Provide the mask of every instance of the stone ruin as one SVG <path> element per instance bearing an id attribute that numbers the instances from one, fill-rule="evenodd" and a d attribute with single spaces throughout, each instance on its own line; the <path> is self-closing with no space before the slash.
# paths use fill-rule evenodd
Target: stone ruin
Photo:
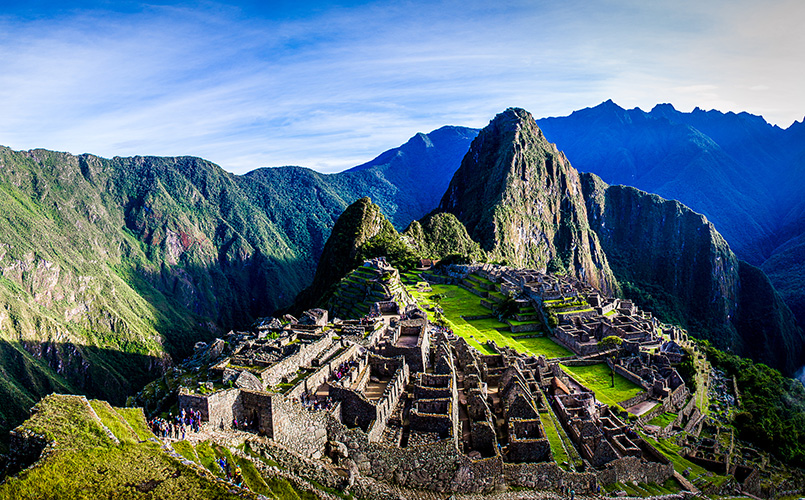
<path id="1" fill-rule="evenodd" d="M 206 395 L 183 390 L 178 398 L 181 407 L 198 409 L 207 425 L 229 427 L 234 421 L 245 422 L 249 429 L 314 459 L 327 454 L 350 474 L 358 473 L 409 487 L 454 492 L 478 492 L 505 485 L 548 488 L 574 484 L 579 494 L 595 491 L 597 481 L 608 483 L 623 480 L 662 482 L 673 473 L 672 465 L 635 434 L 605 405 L 598 403 L 591 392 L 568 377 L 556 362 L 494 347 L 496 354 L 482 354 L 442 328 L 429 323 L 425 312 L 398 301 L 380 300 L 371 307 L 372 317 L 329 323 L 327 310 L 310 310 L 286 324 L 269 321 L 256 325 L 257 335 L 237 345 L 230 356 L 212 367 L 224 387 Z M 614 302 L 598 297 L 576 282 L 539 273 L 486 265 L 473 270 L 493 282 L 508 286 L 525 302 L 558 297 L 579 297 L 585 294 L 598 315 L 618 311 L 608 317 L 575 317 L 557 328 L 557 335 L 584 352 L 584 344 L 614 333 L 636 347 L 631 358 L 619 359 L 616 368 L 633 374 L 650 395 L 668 398 L 681 394 L 679 379 L 666 354 L 644 356 L 639 348 L 655 342 L 654 321 L 626 301 Z M 581 456 L 575 470 L 566 471 L 555 464 L 544 422 L 554 416 Z M 383 261 L 371 263 L 383 270 Z"/>

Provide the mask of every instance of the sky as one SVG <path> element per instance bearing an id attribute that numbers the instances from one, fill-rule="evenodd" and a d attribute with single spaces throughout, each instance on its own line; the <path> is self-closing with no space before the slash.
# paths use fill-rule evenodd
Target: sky
<path id="1" fill-rule="evenodd" d="M 109 157 L 140 155 L 200 155 L 237 174 L 261 167 L 297 165 L 334 173 L 365 162 L 417 134 L 450 124 L 482 128 L 499 112 L 510 106 L 526 108 L 536 117 L 559 116 L 612 99 L 622 107 L 649 110 L 656 104 L 669 102 L 684 112 L 696 107 L 757 114 L 784 128 L 805 116 L 805 1 L 686 0 L 664 1 L 626 0 L 318 2 L 229 2 L 31 1 L 2 6 L 0 19 L 0 144 L 19 150 L 41 148 Z"/>

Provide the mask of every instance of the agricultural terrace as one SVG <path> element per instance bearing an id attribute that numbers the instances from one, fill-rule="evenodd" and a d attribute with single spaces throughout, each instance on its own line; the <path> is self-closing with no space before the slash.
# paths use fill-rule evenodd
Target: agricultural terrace
<path id="1" fill-rule="evenodd" d="M 594 391 L 596 398 L 600 401 L 611 406 L 633 397 L 644 390 L 619 374 L 614 374 L 614 387 L 612 387 L 611 369 L 605 364 L 598 364 L 586 366 L 566 366 L 562 365 L 562 369 L 566 372 L 570 374 L 583 385 Z"/>
<path id="2" fill-rule="evenodd" d="M 535 355 L 544 354 L 548 359 L 573 355 L 570 351 L 554 342 L 549 337 L 527 338 L 529 334 L 512 334 L 509 325 L 496 320 L 492 311 L 480 304 L 480 297 L 457 285 L 432 284 L 429 291 L 421 291 L 415 286 L 408 286 L 409 293 L 427 310 L 430 320 L 443 319 L 455 334 L 466 339 L 468 343 L 483 353 L 490 354 L 494 352 L 484 343 L 491 341 L 500 346 L 508 346 L 519 352 Z M 442 319 L 432 310 L 438 306 L 444 311 Z M 488 316 L 484 319 L 465 320 L 465 317 L 477 317 Z"/>

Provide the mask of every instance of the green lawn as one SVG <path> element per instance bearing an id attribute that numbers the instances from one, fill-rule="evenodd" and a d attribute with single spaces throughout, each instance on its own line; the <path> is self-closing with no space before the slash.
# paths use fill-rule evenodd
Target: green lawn
<path id="1" fill-rule="evenodd" d="M 508 346 L 519 352 L 537 355 L 543 354 L 550 358 L 569 356 L 571 352 L 547 338 L 524 339 L 513 335 L 509 330 L 509 325 L 502 323 L 496 319 L 486 319 L 466 321 L 462 316 L 476 316 L 489 314 L 490 310 L 480 305 L 481 298 L 458 286 L 452 285 L 432 284 L 433 291 L 424 293 L 418 292 L 415 287 L 407 287 L 410 294 L 422 304 L 439 305 L 444 311 L 444 316 L 455 334 L 466 339 L 468 343 L 483 353 L 490 354 L 494 352 L 484 344 L 489 340 L 500 346 Z M 443 297 L 440 301 L 436 302 L 430 299 L 437 294 Z M 429 319 L 434 319 L 434 313 L 428 311 Z"/>
<path id="2" fill-rule="evenodd" d="M 656 415 L 647 423 L 650 425 L 655 425 L 664 428 L 670 424 L 677 418 L 677 414 L 668 412 L 667 412 Z"/>
<path id="3" fill-rule="evenodd" d="M 562 441 L 558 433 L 553 421 L 547 413 L 540 413 L 539 415 L 553 454 L 554 461 L 565 469 L 564 462 L 570 463 L 570 460 L 562 444 Z"/>
<path id="4" fill-rule="evenodd" d="M 620 375 L 615 374 L 614 380 L 615 384 L 614 389 L 612 386 L 611 371 L 606 364 L 598 364 L 587 366 L 566 366 L 562 365 L 562 369 L 569 373 L 582 384 L 594 391 L 597 399 L 602 402 L 611 406 L 635 396 L 644 390 Z"/>
<path id="5" fill-rule="evenodd" d="M 664 438 L 657 440 L 643 433 L 639 433 L 643 439 L 655 447 L 672 462 L 676 471 L 681 473 L 688 468 L 690 472 L 689 480 L 701 488 L 702 485 L 697 483 L 707 482 L 717 486 L 721 485 L 727 480 L 726 476 L 715 475 L 709 476 L 709 472 L 700 466 L 686 459 L 679 455 L 680 447 L 671 439 Z"/>

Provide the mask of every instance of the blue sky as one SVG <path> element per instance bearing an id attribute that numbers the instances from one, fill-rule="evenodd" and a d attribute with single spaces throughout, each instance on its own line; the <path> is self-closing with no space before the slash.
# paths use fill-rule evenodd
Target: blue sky
<path id="1" fill-rule="evenodd" d="M 0 143 L 16 149 L 44 148 L 109 157 L 141 154 L 202 156 L 237 174 L 263 166 L 301 165 L 325 172 L 338 171 L 364 162 L 416 134 L 447 124 L 482 127 L 498 112 L 512 105 L 526 108 L 537 117 L 558 116 L 611 99 L 623 107 L 649 109 L 658 102 L 670 102 L 685 112 L 695 108 L 748 111 L 784 127 L 805 116 L 805 29 L 805 3 L 800 1 L 684 0 L 669 2 L 637 0 L 567 1 L 434 1 L 420 2 L 169 2 L 35 1 L 4 7 L 0 16 Z"/>

